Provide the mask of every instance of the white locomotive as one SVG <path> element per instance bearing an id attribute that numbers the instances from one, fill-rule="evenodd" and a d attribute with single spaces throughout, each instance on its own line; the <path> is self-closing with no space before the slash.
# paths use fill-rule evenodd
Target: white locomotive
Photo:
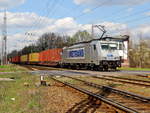
<path id="1" fill-rule="evenodd" d="M 121 60 L 117 49 L 118 43 L 114 41 L 106 40 L 93 39 L 93 40 L 85 42 L 78 43 L 73 45 L 69 47 L 65 47 L 63 48 L 62 57 L 61 65 L 64 67 L 68 67 L 77 69 L 80 68 L 85 68 L 95 70 L 101 70 L 116 69 L 117 67 L 121 67 Z"/>

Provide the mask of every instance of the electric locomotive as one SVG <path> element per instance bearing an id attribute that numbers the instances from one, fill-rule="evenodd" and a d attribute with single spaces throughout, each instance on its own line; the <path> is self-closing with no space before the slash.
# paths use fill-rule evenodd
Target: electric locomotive
<path id="1" fill-rule="evenodd" d="M 117 42 L 108 40 L 93 39 L 93 40 L 85 42 L 77 43 L 69 47 L 64 47 L 62 53 L 62 57 L 60 65 L 63 67 L 67 67 L 79 69 L 77 68 L 84 68 L 96 70 L 101 70 L 116 69 L 117 67 L 121 67 L 121 60 L 119 56 L 119 54 L 117 48 L 118 45 Z"/>

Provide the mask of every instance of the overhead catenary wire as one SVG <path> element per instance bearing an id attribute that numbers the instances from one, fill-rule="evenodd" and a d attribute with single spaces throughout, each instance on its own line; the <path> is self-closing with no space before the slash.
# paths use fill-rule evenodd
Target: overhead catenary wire
<path id="1" fill-rule="evenodd" d="M 30 28 L 31 29 L 33 29 L 36 25 L 38 22 L 39 20 L 40 22 L 41 18 L 40 16 L 37 20 L 35 17 L 35 20 L 33 24 Z M 46 5 L 46 7 L 49 7 L 50 3 L 50 0 L 47 0 Z M 29 36 L 28 34 L 27 37 L 26 36 L 24 40 L 25 43 L 25 41 L 28 42 L 30 41 L 26 41 L 26 38 L 28 38 Z M 34 13 L 33 12 L 30 16 L 30 17 L 34 17 Z M 27 31 L 23 33 L 26 35 L 27 33 Z M 45 10 L 39 10 L 41 11 L 39 12 L 43 11 Z M 54 1 L 53 3 L 55 3 L 55 0 Z M 16 26 L 18 27 L 17 23 Z M 45 11 L 45 12 L 46 12 L 47 11 Z M 19 39 L 19 41 L 20 41 L 20 40 Z"/>
<path id="2" fill-rule="evenodd" d="M 92 9 L 90 10 L 95 10 L 100 7 L 107 3 L 108 3 L 113 0 L 109 0 L 107 1 L 106 1 L 98 5 Z M 78 18 L 86 14 L 87 13 L 83 13 L 79 15 L 75 17 L 74 18 L 74 19 Z M 63 25 L 65 24 L 64 22 Z M 60 16 L 60 18 L 61 18 L 61 17 Z"/>
<path id="3" fill-rule="evenodd" d="M 94 10 L 104 5 L 102 5 L 102 4 L 92 9 L 93 10 Z M 79 16 L 80 17 L 83 15 L 81 14 L 82 15 L 78 15 L 76 18 Z M 85 14 L 86 13 L 83 14 L 84 16 Z M 39 21 L 42 22 L 44 21 Z"/>
<path id="4" fill-rule="evenodd" d="M 26 29 L 28 28 L 24 28 L 24 31 L 23 34 L 26 34 L 29 30 L 29 29 L 32 30 L 36 27 L 41 20 L 42 16 L 41 16 L 38 18 L 34 18 L 34 13 L 31 13 L 30 15 L 31 19 L 33 16 L 34 21 L 35 20 L 33 24 L 31 25 L 28 30 L 25 30 Z M 45 4 L 47 4 L 44 6 L 48 8 L 50 5 L 50 0 L 47 0 Z M 44 8 L 41 10 L 39 10 L 39 14 L 40 12 L 44 12 L 45 11 L 45 14 L 46 12 L 46 10 L 43 9 L 46 9 Z M 15 24 L 16 27 L 20 27 L 22 25 L 19 25 Z M 54 0 L 51 6 L 53 6 L 55 2 L 55 0 Z M 16 32 L 19 33 L 21 32 Z M 51 1 L 52 1 L 53 0 L 51 0 Z M 47 11 L 47 12 L 48 12 L 49 11 Z"/>
<path id="5" fill-rule="evenodd" d="M 93 9 L 94 10 L 101 6 L 102 4 L 98 6 Z M 131 14 L 133 15 L 138 14 L 138 12 L 134 13 L 136 14 Z M 83 14 L 79 15 L 79 16 L 83 16 L 81 15 Z M 76 19 L 78 17 L 77 15 Z M 135 22 L 134 19 L 133 21 Z M 130 16 L 129 14 L 128 16 Z M 140 20 L 139 18 L 138 20 Z M 120 12 L 121 12 L 121 11 L 120 10 Z M 85 14 L 84 13 L 84 15 L 85 15 Z M 142 19 L 142 18 L 141 17 L 141 19 Z"/>
<path id="6" fill-rule="evenodd" d="M 107 1 L 106 1 L 100 4 L 92 9 L 90 10 L 96 10 L 98 8 L 111 1 L 111 0 Z M 75 19 L 76 19 L 86 14 L 87 13 L 83 13 L 74 18 Z M 39 22 L 38 24 L 40 24 Z M 53 13 L 54 13 L 54 12 L 53 11 Z M 41 22 L 41 21 L 40 20 L 40 22 Z"/>
<path id="7" fill-rule="evenodd" d="M 141 12 L 148 11 L 148 9 L 145 10 L 142 10 L 142 11 L 134 13 L 135 14 L 131 14 L 131 17 L 132 16 L 140 13 L 140 12 L 143 13 Z M 76 17 L 73 17 L 76 19 L 86 14 L 84 13 L 81 14 Z M 102 5 L 103 4 L 99 5 L 92 9 L 93 10 L 94 10 L 102 6 Z M 115 14 L 117 14 L 122 12 L 122 10 L 120 10 L 120 11 Z M 127 15 L 129 16 L 125 16 L 128 17 L 130 16 L 130 15 Z M 135 23 L 136 18 L 135 20 L 133 20 Z M 107 2 L 102 3 L 105 4 Z M 127 8 L 122 8 L 125 9 Z M 140 20 L 139 18 L 138 20 Z M 142 19 L 142 18 L 141 17 L 141 19 Z"/>
<path id="8" fill-rule="evenodd" d="M 63 15 L 62 15 L 57 18 L 63 18 L 63 17 L 67 15 L 65 14 L 75 14 L 73 12 L 80 8 L 81 6 L 82 5 L 77 5 L 77 6 L 72 8 L 69 10 L 66 8 L 65 8 L 67 12 Z M 64 7 L 63 6 L 63 8 L 64 8 Z"/>
<path id="9" fill-rule="evenodd" d="M 51 9 L 48 13 L 49 6 L 51 8 L 53 8 L 54 5 L 55 7 L 55 0 L 52 1 L 52 4 L 50 4 L 50 0 L 47 0 L 46 5 L 47 9 L 46 7 L 47 10 L 45 10 L 45 14 L 47 11 L 47 16 L 51 13 Z M 30 29 L 32 30 L 37 27 L 39 27 L 39 25 L 41 22 L 43 17 L 41 15 L 34 23 L 31 27 Z M 34 34 L 29 32 L 29 31 L 24 34 L 27 34 L 27 37 L 30 36 L 30 39 L 32 35 L 30 34 Z M 44 7 L 44 9 L 45 9 L 45 8 Z"/>
<path id="10" fill-rule="evenodd" d="M 135 17 L 134 19 L 128 19 L 127 21 L 123 21 L 122 25 L 124 22 L 124 24 L 127 23 L 125 24 L 134 23 L 138 21 L 148 19 L 150 16 L 148 15 L 146 16 L 145 14 L 145 17 L 141 17 L 139 18 Z M 148 13 L 146 12 L 150 10 L 150 9 L 145 9 L 143 10 L 141 12 L 141 10 L 131 14 L 127 16 L 126 17 L 128 17 L 133 16 L 133 17 L 140 14 L 140 13 L 144 13 L 142 14 Z M 121 31 L 123 31 L 122 29 Z M 120 17 L 120 19 L 121 19 L 121 18 Z M 120 24 L 121 24 L 121 23 L 120 22 Z M 125 18 L 125 17 L 124 17 L 124 18 Z"/>
<path id="11" fill-rule="evenodd" d="M 62 3 L 64 0 L 60 1 L 60 0 L 57 2 L 57 5 L 56 3 L 53 11 L 52 9 L 50 14 L 50 12 L 48 13 L 47 13 L 46 17 L 47 17 L 51 14 L 51 15 L 57 10 L 55 10 L 60 2 Z M 42 19 L 40 19 L 39 24 L 42 22 L 44 22 L 42 23 L 46 22 L 44 20 L 42 21 Z M 38 25 L 35 27 L 39 28 Z M 54 2 L 53 1 L 53 3 L 54 3 Z M 53 6 L 53 5 L 52 4 L 52 6 Z"/>
<path id="12" fill-rule="evenodd" d="M 134 17 L 136 15 L 143 14 L 147 15 L 146 14 L 149 10 L 150 12 L 150 8 L 146 9 L 143 10 L 139 11 L 138 11 L 129 15 L 117 18 L 116 17 L 117 21 L 123 19 L 127 19 L 128 17 L 132 17 L 133 16 Z"/>
<path id="13" fill-rule="evenodd" d="M 42 16 L 39 17 L 37 20 L 35 20 L 34 24 L 31 27 L 30 29 L 32 30 L 33 28 L 36 28 L 39 25 L 42 19 Z M 48 7 L 53 8 L 55 6 L 55 0 L 51 1 L 51 6 L 50 6 L 50 0 L 47 0 L 47 2 L 46 2 L 46 9 L 48 9 Z M 51 10 L 48 12 L 48 10 L 47 11 L 45 10 L 45 12 L 48 12 L 47 15 L 51 12 Z M 45 9 L 45 8 L 44 8 Z"/>
<path id="14" fill-rule="evenodd" d="M 108 1 L 112 1 L 113 0 L 109 0 L 107 1 L 106 1 L 100 4 L 92 9 L 90 10 L 95 10 L 100 7 L 104 5 L 104 4 L 110 2 Z M 86 14 L 87 13 L 83 13 L 79 15 L 75 17 L 74 18 L 74 19 L 78 18 Z M 47 18 L 49 14 L 48 12 L 48 15 L 46 15 Z M 51 13 L 54 14 L 54 11 Z M 71 10 L 70 12 L 72 12 Z M 53 14 L 52 16 L 54 16 Z M 60 16 L 59 18 L 61 18 Z M 38 22 L 37 24 L 39 24 Z M 63 3 L 63 0 L 62 1 Z M 57 3 L 58 3 L 58 2 L 57 1 Z M 78 6 L 77 5 L 77 7 L 78 7 Z M 41 20 L 40 21 L 41 23 Z"/>
<path id="15" fill-rule="evenodd" d="M 111 1 L 113 0 L 107 0 L 109 1 L 105 1 L 100 4 L 99 4 L 95 7 L 90 10 L 93 11 L 101 7 L 105 4 L 110 2 Z M 75 17 L 74 18 L 76 19 L 81 17 L 82 16 L 86 15 L 87 13 L 82 12 L 82 13 Z"/>

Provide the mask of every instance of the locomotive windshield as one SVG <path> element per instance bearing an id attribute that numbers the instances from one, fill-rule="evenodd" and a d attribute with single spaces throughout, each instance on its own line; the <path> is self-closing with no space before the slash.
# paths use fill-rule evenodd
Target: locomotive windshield
<path id="1" fill-rule="evenodd" d="M 117 44 L 113 43 L 102 43 L 101 46 L 102 49 L 105 50 L 117 50 Z"/>

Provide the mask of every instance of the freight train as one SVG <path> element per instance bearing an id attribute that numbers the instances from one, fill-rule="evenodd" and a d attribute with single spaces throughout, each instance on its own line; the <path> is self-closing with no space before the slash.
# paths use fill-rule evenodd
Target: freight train
<path id="1" fill-rule="evenodd" d="M 83 42 L 77 43 L 71 46 L 62 48 L 58 48 L 50 49 L 36 53 L 31 53 L 26 55 L 18 56 L 17 56 L 10 58 L 10 62 L 12 63 L 19 64 L 28 64 L 41 65 L 52 66 L 69 68 L 76 69 L 84 68 L 94 70 L 101 70 L 116 69 L 117 67 L 121 67 L 121 61 L 117 47 L 118 47 L 118 43 L 114 41 L 106 40 L 92 39 L 94 40 Z"/>

